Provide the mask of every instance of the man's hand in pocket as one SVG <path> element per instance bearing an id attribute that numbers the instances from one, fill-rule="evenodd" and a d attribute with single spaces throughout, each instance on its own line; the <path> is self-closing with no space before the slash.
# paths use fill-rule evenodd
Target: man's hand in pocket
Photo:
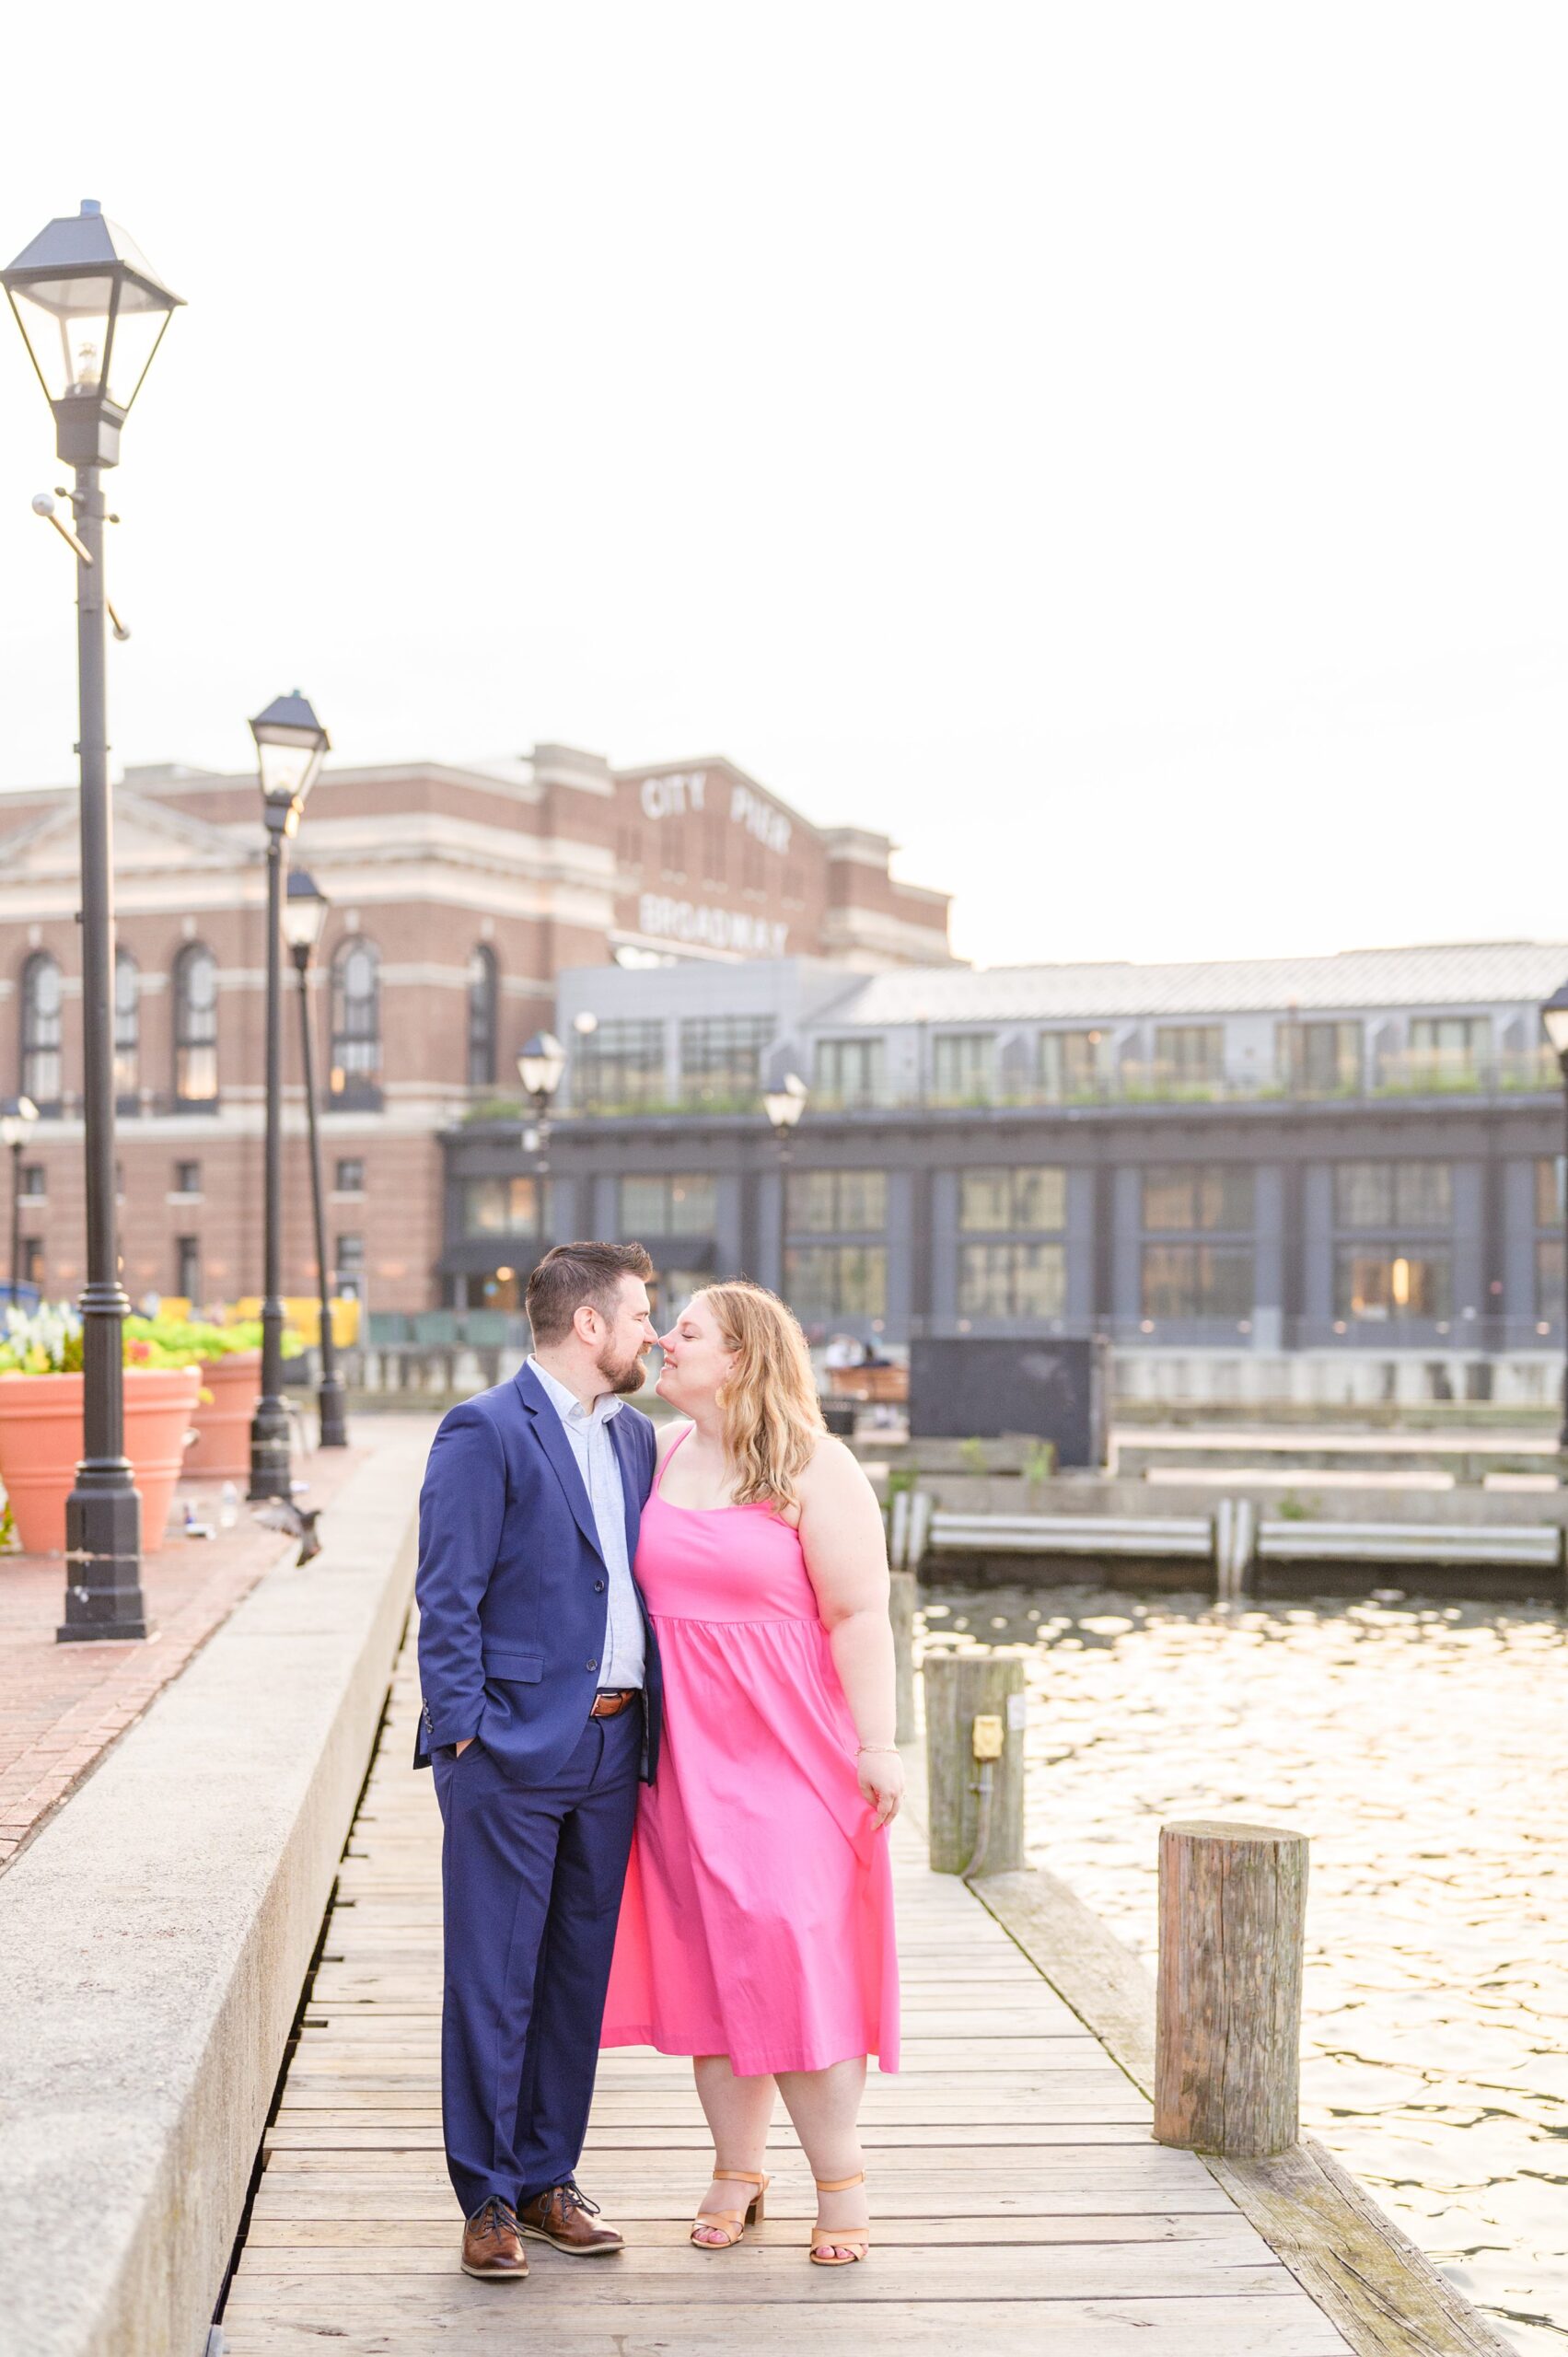
<path id="1" fill-rule="evenodd" d="M 475 1738 L 464 1738 L 455 1745 L 455 1756 L 460 1757 L 463 1752 Z"/>

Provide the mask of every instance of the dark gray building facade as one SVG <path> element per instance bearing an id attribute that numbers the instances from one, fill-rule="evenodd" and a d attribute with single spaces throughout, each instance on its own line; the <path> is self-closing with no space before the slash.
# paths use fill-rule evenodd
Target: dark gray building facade
<path id="1" fill-rule="evenodd" d="M 571 1234 L 639 1237 L 655 1255 L 667 1298 L 715 1273 L 743 1271 L 784 1293 L 817 1343 L 842 1334 L 900 1353 L 916 1334 L 1108 1334 L 1122 1397 L 1237 1402 L 1551 1399 L 1559 1381 L 1563 1318 L 1562 1084 L 1539 1038 L 1539 1004 L 1568 971 L 1568 944 L 1399 950 L 1231 966 L 917 970 L 857 979 L 809 960 L 569 972 L 561 979 L 558 1022 L 572 1064 L 548 1144 L 548 1178 L 518 1118 L 474 1121 L 447 1133 L 443 1292 L 455 1307 L 511 1306 L 544 1244 Z M 761 1092 L 794 1071 L 810 1090 L 786 1163 L 761 1111 Z"/>

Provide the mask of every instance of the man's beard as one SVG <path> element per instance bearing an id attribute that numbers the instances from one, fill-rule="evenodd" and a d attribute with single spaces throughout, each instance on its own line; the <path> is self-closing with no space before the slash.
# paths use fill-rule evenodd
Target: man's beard
<path id="1" fill-rule="evenodd" d="M 618 1363 L 610 1356 L 608 1351 L 600 1353 L 595 1364 L 598 1372 L 609 1387 L 613 1396 L 623 1397 L 633 1395 L 643 1387 L 646 1372 L 647 1354 L 645 1349 L 639 1349 L 630 1361 Z"/>

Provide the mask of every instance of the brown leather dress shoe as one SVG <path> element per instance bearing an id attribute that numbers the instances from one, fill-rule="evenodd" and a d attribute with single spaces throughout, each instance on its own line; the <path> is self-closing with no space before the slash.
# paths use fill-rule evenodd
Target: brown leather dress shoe
<path id="1" fill-rule="evenodd" d="M 498 2198 L 491 2198 L 465 2224 L 461 2251 L 461 2270 L 471 2276 L 489 2281 L 519 2281 L 528 2274 L 528 2260 L 520 2241 L 517 2217 L 511 2208 Z"/>
<path id="2" fill-rule="evenodd" d="M 523 2205 L 518 2213 L 520 2232 L 544 2240 L 564 2253 L 575 2256 L 608 2255 L 623 2249 L 623 2238 L 617 2231 L 593 2223 L 599 2213 L 598 2206 L 583 2195 L 574 2181 L 569 2180 Z"/>

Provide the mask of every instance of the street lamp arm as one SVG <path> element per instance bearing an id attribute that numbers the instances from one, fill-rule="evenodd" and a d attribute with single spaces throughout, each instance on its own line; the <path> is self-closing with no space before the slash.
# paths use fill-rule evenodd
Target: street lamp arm
<path id="1" fill-rule="evenodd" d="M 49 493 L 34 494 L 31 505 L 34 512 L 50 523 L 84 565 L 92 566 L 96 563 L 95 556 L 75 531 L 64 522 L 56 511 L 53 500 Z"/>

